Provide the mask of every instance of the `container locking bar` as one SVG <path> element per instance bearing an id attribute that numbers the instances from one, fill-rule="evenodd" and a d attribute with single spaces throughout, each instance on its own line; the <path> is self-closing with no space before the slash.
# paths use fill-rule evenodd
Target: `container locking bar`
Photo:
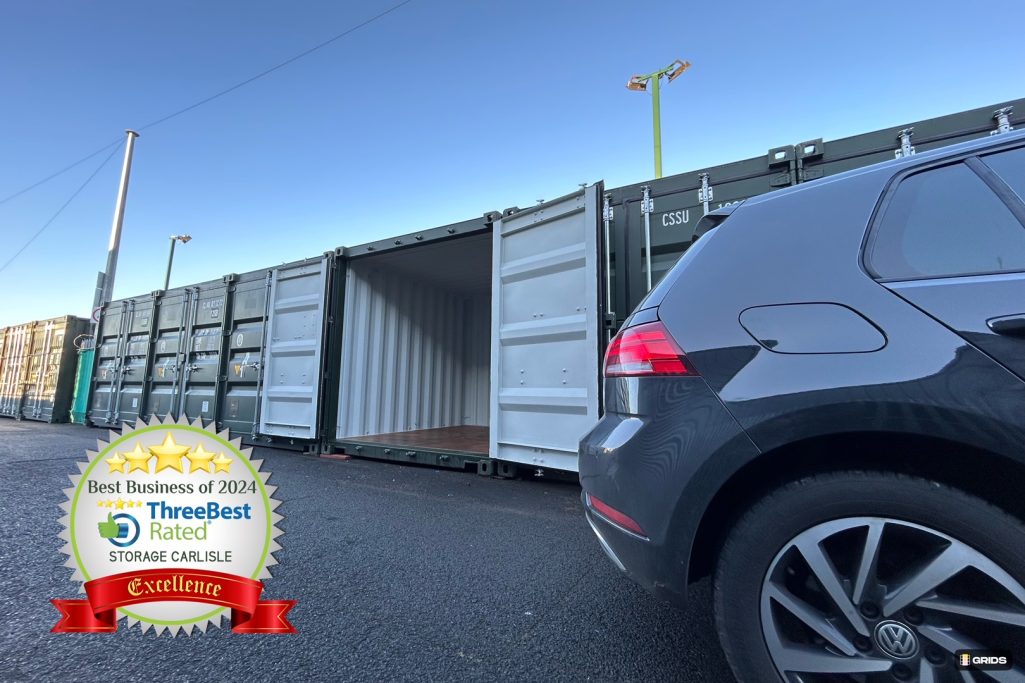
<path id="1" fill-rule="evenodd" d="M 709 173 L 701 173 L 699 176 L 701 183 L 701 188 L 698 192 L 698 199 L 703 205 L 703 213 L 708 215 L 709 209 L 709 203 L 714 199 L 714 191 L 709 182 Z"/>
<path id="2" fill-rule="evenodd" d="M 613 310 L 611 283 L 611 223 L 614 218 L 614 209 L 611 204 L 611 194 L 605 193 L 603 199 L 603 207 L 602 211 L 604 234 L 604 243 L 603 247 L 605 291 L 606 297 L 606 321 L 610 318 L 614 321 L 615 317 Z M 611 329 L 607 330 L 607 341 L 611 340 Z"/>
<path id="3" fill-rule="evenodd" d="M 650 186 L 642 186 L 643 197 L 641 203 L 641 212 L 644 218 L 645 250 L 646 284 L 646 291 L 652 290 L 652 275 L 651 252 L 652 247 L 650 229 L 650 216 L 654 209 L 654 202 L 650 195 Z"/>

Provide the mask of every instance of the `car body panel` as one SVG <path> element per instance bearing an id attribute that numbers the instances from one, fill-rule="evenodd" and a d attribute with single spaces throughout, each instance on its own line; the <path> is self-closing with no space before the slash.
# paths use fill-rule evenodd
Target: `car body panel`
<path id="1" fill-rule="evenodd" d="M 664 486 L 665 481 L 700 481 L 725 475 L 721 468 L 728 463 L 748 461 L 758 451 L 701 377 L 610 378 L 605 381 L 606 415 L 593 430 L 583 437 L 580 453 L 582 489 L 635 520 L 645 532 L 645 540 L 614 527 L 602 536 L 641 584 L 668 590 L 686 585 L 686 551 L 678 557 L 666 557 L 665 549 L 682 537 L 672 525 L 676 523 L 664 510 L 678 508 L 689 492 Z M 687 501 L 687 509 L 699 510 L 708 500 Z M 603 518 L 595 514 L 597 524 L 611 525 Z"/>

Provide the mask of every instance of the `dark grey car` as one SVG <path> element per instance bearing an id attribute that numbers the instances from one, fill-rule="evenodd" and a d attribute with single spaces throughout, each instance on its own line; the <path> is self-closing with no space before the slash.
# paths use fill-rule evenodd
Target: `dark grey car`
<path id="1" fill-rule="evenodd" d="M 735 673 L 741 681 L 1025 681 L 1025 133 L 1012 132 L 842 174 L 753 199 L 705 217 L 700 238 L 626 322 L 606 354 L 605 416 L 580 444 L 580 478 L 589 521 L 614 564 L 654 593 L 681 603 L 691 581 L 712 574 L 719 636 Z"/>

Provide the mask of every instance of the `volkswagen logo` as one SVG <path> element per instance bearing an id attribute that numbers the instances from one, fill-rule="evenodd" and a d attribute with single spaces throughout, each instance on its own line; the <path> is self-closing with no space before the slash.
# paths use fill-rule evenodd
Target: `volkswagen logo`
<path id="1" fill-rule="evenodd" d="M 918 652 L 919 646 L 917 638 L 913 631 L 907 626 L 899 622 L 893 621 L 883 621 L 876 626 L 874 634 L 877 645 L 885 654 L 898 659 L 907 659 L 912 657 Z"/>

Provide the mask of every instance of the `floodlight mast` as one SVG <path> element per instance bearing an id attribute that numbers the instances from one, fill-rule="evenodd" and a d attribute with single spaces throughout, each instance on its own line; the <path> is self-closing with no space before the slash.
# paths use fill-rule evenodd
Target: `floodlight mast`
<path id="1" fill-rule="evenodd" d="M 644 75 L 634 75 L 628 81 L 626 88 L 633 91 L 646 91 L 648 82 L 652 83 L 653 123 L 653 131 L 655 174 L 656 178 L 662 178 L 661 137 L 660 106 L 660 81 L 663 76 L 667 76 L 667 82 L 671 82 L 690 67 L 690 63 L 677 59 L 667 67 L 652 73 Z"/>

